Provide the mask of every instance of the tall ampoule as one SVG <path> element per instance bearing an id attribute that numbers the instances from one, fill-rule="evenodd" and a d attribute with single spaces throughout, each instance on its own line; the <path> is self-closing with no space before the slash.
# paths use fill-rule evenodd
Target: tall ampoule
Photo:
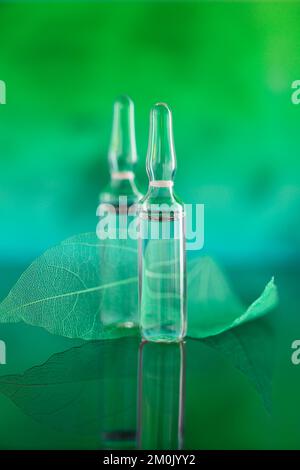
<path id="1" fill-rule="evenodd" d="M 176 165 L 176 159 L 174 146 L 171 111 L 165 103 L 158 103 L 151 109 L 150 121 L 149 143 L 147 157 L 147 171 L 149 179 L 149 188 L 147 194 L 140 202 L 139 211 L 140 234 L 139 241 L 139 296 L 140 318 L 142 334 L 145 339 L 151 341 L 163 341 L 168 342 L 179 341 L 184 338 L 186 330 L 186 274 L 185 251 L 185 230 L 184 225 L 185 217 L 184 206 L 175 195 L 173 190 Z"/>
<path id="2" fill-rule="evenodd" d="M 137 159 L 134 119 L 134 106 L 132 100 L 125 95 L 116 100 L 114 107 L 112 135 L 109 152 L 110 180 L 108 185 L 100 195 L 100 203 L 97 214 L 100 218 L 97 229 L 97 233 L 100 243 L 101 281 L 110 287 L 103 290 L 103 298 L 100 308 L 101 320 L 105 326 L 121 326 L 130 327 L 138 325 L 138 311 L 137 306 L 138 298 L 136 290 L 137 264 L 137 238 L 130 235 L 130 226 L 135 221 L 137 204 L 141 196 L 136 187 L 134 170 Z"/>

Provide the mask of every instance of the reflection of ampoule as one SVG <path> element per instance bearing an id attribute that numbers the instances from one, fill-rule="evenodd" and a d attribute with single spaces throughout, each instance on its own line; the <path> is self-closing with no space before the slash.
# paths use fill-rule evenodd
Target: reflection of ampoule
<path id="1" fill-rule="evenodd" d="M 105 326 L 120 326 L 131 327 L 138 325 L 137 298 L 136 287 L 135 283 L 126 285 L 126 279 L 134 279 L 137 275 L 137 240 L 130 236 L 129 231 L 130 224 L 134 223 L 136 205 L 141 196 L 136 187 L 134 179 L 134 169 L 137 158 L 134 121 L 134 104 L 128 96 L 121 96 L 114 104 L 113 128 L 109 153 L 109 159 L 111 179 L 108 185 L 100 195 L 100 203 L 97 213 L 100 219 L 97 229 L 97 234 L 101 241 L 101 251 L 100 255 L 101 265 L 101 282 L 115 287 L 104 290 L 101 308 L 101 320 Z"/>
<path id="2" fill-rule="evenodd" d="M 138 446 L 140 449 L 153 450 L 173 450 L 182 449 L 183 444 L 185 378 L 185 342 L 170 344 L 143 342 L 140 347 L 139 382 L 138 421 Z"/>
<path id="3" fill-rule="evenodd" d="M 139 210 L 140 235 L 139 246 L 139 272 L 140 318 L 142 333 L 145 339 L 152 341 L 164 341 L 168 342 L 179 341 L 184 337 L 186 330 L 186 275 L 185 252 L 184 206 L 173 193 L 173 181 L 176 168 L 176 161 L 173 138 L 172 121 L 172 115 L 167 105 L 160 103 L 153 107 L 150 117 L 150 125 L 149 142 L 147 158 L 147 171 L 149 179 L 149 189 L 145 197 L 141 200 Z"/>
<path id="4" fill-rule="evenodd" d="M 136 445 L 137 405 L 137 383 L 138 349 L 139 345 L 137 337 L 128 337 L 119 339 L 107 341 L 106 353 L 99 358 L 103 372 L 103 379 L 101 383 L 101 389 L 99 392 L 99 404 L 101 419 L 99 422 L 101 441 L 101 448 L 108 449 L 134 449 Z"/>

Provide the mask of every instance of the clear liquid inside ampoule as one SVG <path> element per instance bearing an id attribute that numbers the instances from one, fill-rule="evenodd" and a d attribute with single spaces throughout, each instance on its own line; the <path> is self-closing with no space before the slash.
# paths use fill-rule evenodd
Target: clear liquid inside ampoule
<path id="1" fill-rule="evenodd" d="M 183 213 L 175 214 L 166 214 L 159 216 L 147 213 L 140 213 L 140 271 L 140 322 L 143 336 L 146 340 L 160 342 L 170 342 L 179 341 L 184 338 L 186 330 L 186 277 L 185 254 L 184 219 Z"/>

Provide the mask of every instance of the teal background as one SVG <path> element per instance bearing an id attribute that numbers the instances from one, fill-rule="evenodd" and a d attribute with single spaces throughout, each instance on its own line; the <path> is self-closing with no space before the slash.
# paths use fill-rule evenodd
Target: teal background
<path id="1" fill-rule="evenodd" d="M 299 228 L 300 186 L 299 133 L 300 107 L 291 104 L 291 83 L 300 77 L 299 39 L 300 4 L 296 2 L 157 2 L 0 2 L 0 78 L 7 84 L 7 104 L 0 107 L 0 259 L 1 297 L 5 296 L 28 264 L 49 247 L 72 235 L 96 229 L 97 197 L 108 180 L 107 155 L 111 128 L 113 99 L 121 93 L 128 93 L 136 104 L 136 129 L 139 158 L 137 177 L 140 190 L 146 191 L 145 161 L 150 106 L 157 101 L 166 101 L 173 109 L 175 140 L 178 162 L 176 190 L 185 203 L 196 202 L 205 204 L 205 252 L 215 257 L 224 267 L 236 290 L 246 302 L 253 300 L 274 273 L 281 299 L 281 314 L 276 317 L 279 334 L 274 389 L 276 426 L 266 414 L 255 391 L 250 388 L 245 378 L 229 366 L 222 366 L 222 357 L 210 357 L 208 373 L 195 366 L 189 374 L 187 444 L 188 448 L 300 447 L 297 429 L 299 414 L 297 403 L 300 373 L 290 362 L 290 344 L 300 334 L 299 309 Z M 0 448 L 97 447 L 98 441 L 56 433 L 31 421 L 1 395 L 0 403 L 3 419 L 0 431 Z M 0 326 L 0 337 L 8 343 L 8 366 L 0 366 L 1 374 L 20 372 L 45 361 L 53 352 L 70 348 L 68 340 L 54 338 L 42 331 L 23 325 Z M 217 398 L 211 391 L 223 387 Z"/>

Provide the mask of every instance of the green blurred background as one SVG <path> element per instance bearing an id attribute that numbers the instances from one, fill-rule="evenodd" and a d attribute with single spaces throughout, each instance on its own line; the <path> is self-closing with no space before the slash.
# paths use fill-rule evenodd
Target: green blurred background
<path id="1" fill-rule="evenodd" d="M 178 162 L 176 182 L 177 192 L 186 203 L 197 202 L 205 204 L 205 252 L 213 256 L 224 266 L 236 289 L 245 301 L 253 300 L 274 273 L 279 288 L 283 315 L 278 320 L 284 332 L 281 341 L 284 366 L 290 367 L 290 344 L 300 333 L 298 290 L 299 280 L 300 145 L 299 136 L 300 108 L 291 103 L 291 83 L 300 77 L 299 39 L 300 4 L 296 2 L 238 2 L 234 1 L 162 2 L 2 2 L 0 6 L 0 78 L 7 84 L 7 104 L 0 107 L 0 205 L 1 237 L 0 252 L 1 296 L 5 295 L 28 264 L 49 247 L 74 234 L 96 229 L 97 196 L 108 180 L 107 156 L 112 120 L 112 102 L 121 92 L 130 95 L 136 104 L 136 127 L 139 158 L 137 173 L 139 188 L 146 191 L 145 160 L 150 106 L 157 101 L 166 101 L 173 109 L 175 140 Z M 215 446 L 244 446 L 247 442 L 247 432 L 241 441 L 236 429 L 235 438 L 215 441 Z M 247 419 L 254 416 L 251 403 L 235 420 L 247 428 Z M 278 374 L 277 381 L 289 373 L 299 388 L 300 371 L 282 369 Z M 32 364 L 48 357 L 45 351 L 36 359 L 36 352 L 30 351 Z M 300 445 L 297 438 L 285 442 L 279 439 L 279 446 Z M 291 411 L 286 425 L 296 427 L 296 414 Z M 251 437 L 248 446 L 264 446 L 265 442 Z M 289 392 L 282 398 L 279 391 L 279 409 L 283 408 Z M 191 446 L 202 440 L 191 433 Z M 260 417 L 254 426 L 262 428 L 260 411 L 256 411 Z M 1 326 L 0 337 L 10 334 Z M 13 446 L 13 440 L 6 439 L 4 446 Z M 207 446 L 214 447 L 213 435 Z M 226 415 L 227 401 L 221 414 Z"/>
<path id="2" fill-rule="evenodd" d="M 149 109 L 155 101 L 166 101 L 173 108 L 176 146 L 178 159 L 177 190 L 185 202 L 200 202 L 206 205 L 206 249 L 233 263 L 248 261 L 262 263 L 272 260 L 280 262 L 294 260 L 299 247 L 296 219 L 300 207 L 299 174 L 299 108 L 291 104 L 291 83 L 300 75 L 300 61 L 298 52 L 300 4 L 257 2 L 128 2 L 14 4 L 1 2 L 0 53 L 1 79 L 7 83 L 7 105 L 0 108 L 1 187 L 0 214 L 3 225 L 0 258 L 29 261 L 42 251 L 66 237 L 96 227 L 95 211 L 98 193 L 107 181 L 107 152 L 111 128 L 113 99 L 121 93 L 128 93 L 136 104 L 136 122 L 139 157 L 138 178 L 141 188 L 145 189 L 145 158 L 148 135 Z"/>

